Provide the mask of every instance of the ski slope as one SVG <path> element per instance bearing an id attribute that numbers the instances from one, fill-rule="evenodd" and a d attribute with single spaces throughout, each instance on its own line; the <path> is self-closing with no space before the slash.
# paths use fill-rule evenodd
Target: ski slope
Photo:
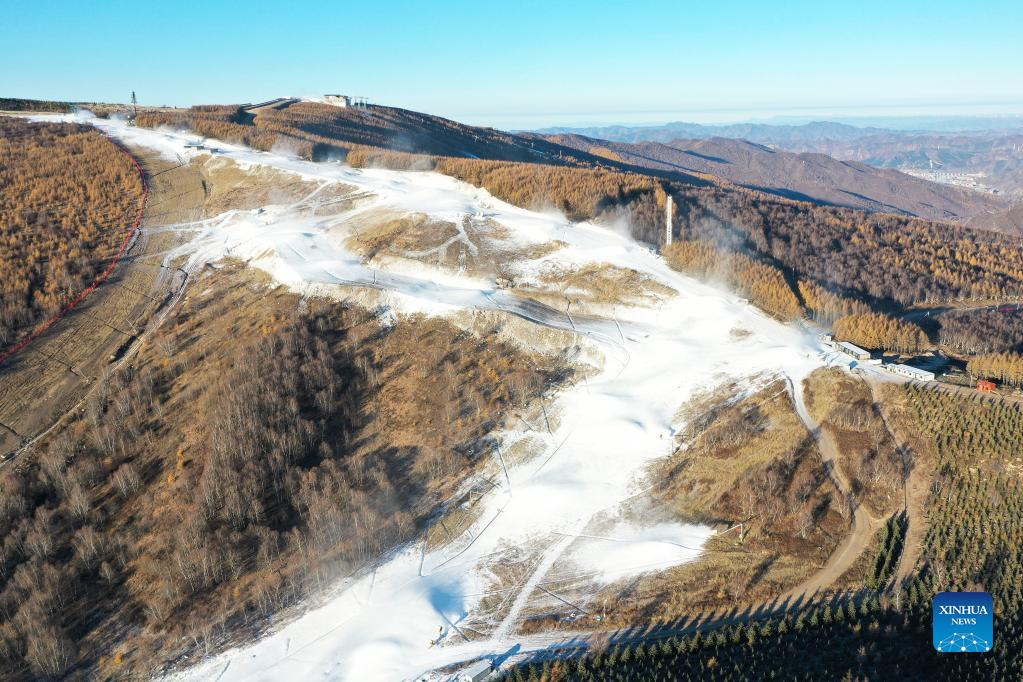
<path id="1" fill-rule="evenodd" d="M 778 323 L 739 299 L 671 270 L 655 252 L 610 229 L 514 207 L 475 187 L 435 173 L 352 169 L 339 164 L 320 164 L 217 142 L 221 155 L 243 166 L 265 165 L 319 182 L 317 190 L 297 203 L 234 212 L 179 226 L 187 241 L 167 258 L 186 256 L 191 268 L 229 256 L 244 259 L 280 282 L 306 294 L 335 295 L 352 285 L 377 289 L 396 313 L 445 315 L 474 310 L 501 311 L 540 326 L 571 332 L 594 369 L 586 379 L 561 393 L 547 408 L 559 416 L 553 428 L 533 423 L 500 435 L 505 450 L 529 438 L 537 455 L 509 467 L 494 454 L 499 488 L 482 498 L 479 519 L 458 542 L 426 552 L 423 541 L 399 548 L 373 569 L 340 582 L 330 594 L 260 640 L 218 655 L 176 674 L 180 680 L 360 680 L 445 679 L 429 671 L 482 656 L 496 657 L 516 645 L 516 625 L 535 600 L 568 572 L 599 585 L 698 559 L 713 531 L 705 526 L 660 521 L 647 524 L 623 514 L 623 504 L 642 493 L 642 475 L 651 462 L 670 454 L 679 425 L 674 419 L 679 407 L 697 393 L 732 380 L 751 390 L 782 374 L 796 384 L 822 362 L 819 348 L 806 331 Z M 415 264 L 389 268 L 372 267 L 344 247 L 344 224 L 369 211 L 416 212 L 459 224 L 464 216 L 483 216 L 506 229 L 500 238 L 522 246 L 560 240 L 566 246 L 537 260 L 514 264 L 523 279 L 537 278 L 542 269 L 598 263 L 636 270 L 677 292 L 654 307 L 616 305 L 613 316 L 574 316 L 496 287 L 493 282 Z M 119 121 L 84 118 L 118 140 L 185 160 L 196 153 L 184 147 L 193 135 L 130 127 Z M 360 199 L 337 215 L 324 216 L 310 210 L 320 189 L 335 182 L 357 189 Z M 499 581 L 494 570 L 514 556 L 527 557 L 528 572 L 512 584 Z M 479 612 L 485 596 L 502 598 L 498 611 Z M 440 644 L 430 646 L 440 627 L 445 631 Z"/>

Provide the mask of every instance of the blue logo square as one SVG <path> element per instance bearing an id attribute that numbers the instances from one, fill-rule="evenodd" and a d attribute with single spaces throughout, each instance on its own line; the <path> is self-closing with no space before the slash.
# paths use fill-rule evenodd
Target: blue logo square
<path id="1" fill-rule="evenodd" d="M 994 641 L 993 632 L 994 611 L 992 596 L 986 592 L 941 592 L 934 597 L 932 603 L 933 628 L 932 632 L 933 646 L 937 651 L 945 653 L 955 653 L 986 652 L 992 649 Z"/>

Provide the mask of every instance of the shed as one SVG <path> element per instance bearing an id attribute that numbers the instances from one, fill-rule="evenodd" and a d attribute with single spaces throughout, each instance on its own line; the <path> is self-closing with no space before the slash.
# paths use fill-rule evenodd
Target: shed
<path id="1" fill-rule="evenodd" d="M 479 682 L 489 677 L 493 670 L 492 664 L 489 660 L 483 659 L 474 663 L 460 672 L 456 678 L 459 682 Z"/>
<path id="2" fill-rule="evenodd" d="M 933 372 L 905 364 L 900 364 L 888 363 L 883 365 L 883 368 L 895 374 L 908 377 L 908 378 L 920 381 L 934 381 L 936 374 Z"/>
<path id="3" fill-rule="evenodd" d="M 865 360 L 869 359 L 871 355 L 870 352 L 851 343 L 843 341 L 836 344 L 835 348 L 840 351 L 858 360 Z"/>
<path id="4" fill-rule="evenodd" d="M 979 392 L 984 393 L 992 393 L 996 391 L 996 386 L 993 382 L 985 380 L 978 380 L 976 388 Z"/>

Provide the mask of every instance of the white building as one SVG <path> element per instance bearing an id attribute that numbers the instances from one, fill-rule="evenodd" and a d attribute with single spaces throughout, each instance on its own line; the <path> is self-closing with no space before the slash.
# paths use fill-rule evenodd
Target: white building
<path id="1" fill-rule="evenodd" d="M 935 380 L 935 373 L 930 371 L 904 364 L 885 363 L 882 367 L 890 372 L 916 380 L 926 382 Z"/>
<path id="2" fill-rule="evenodd" d="M 352 99 L 350 96 L 338 94 L 328 94 L 324 95 L 324 102 L 341 107 L 348 107 L 352 105 Z"/>
<path id="3" fill-rule="evenodd" d="M 491 674 L 493 670 L 492 664 L 486 660 L 480 660 L 459 673 L 456 679 L 460 682 L 479 682 L 488 678 Z"/>
<path id="4" fill-rule="evenodd" d="M 840 342 L 834 345 L 835 349 L 858 360 L 869 360 L 871 355 L 870 352 L 855 345 L 848 342 Z"/>

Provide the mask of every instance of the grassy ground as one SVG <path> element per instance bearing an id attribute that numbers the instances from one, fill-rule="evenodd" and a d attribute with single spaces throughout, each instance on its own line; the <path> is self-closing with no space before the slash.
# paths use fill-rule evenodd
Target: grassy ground
<path id="1" fill-rule="evenodd" d="M 805 382 L 808 409 L 817 421 L 832 434 L 841 455 L 839 465 L 846 479 L 851 482 L 853 492 L 874 518 L 886 517 L 903 506 L 905 469 L 907 465 L 902 452 L 886 427 L 869 385 L 861 379 L 836 368 L 817 370 Z"/>

